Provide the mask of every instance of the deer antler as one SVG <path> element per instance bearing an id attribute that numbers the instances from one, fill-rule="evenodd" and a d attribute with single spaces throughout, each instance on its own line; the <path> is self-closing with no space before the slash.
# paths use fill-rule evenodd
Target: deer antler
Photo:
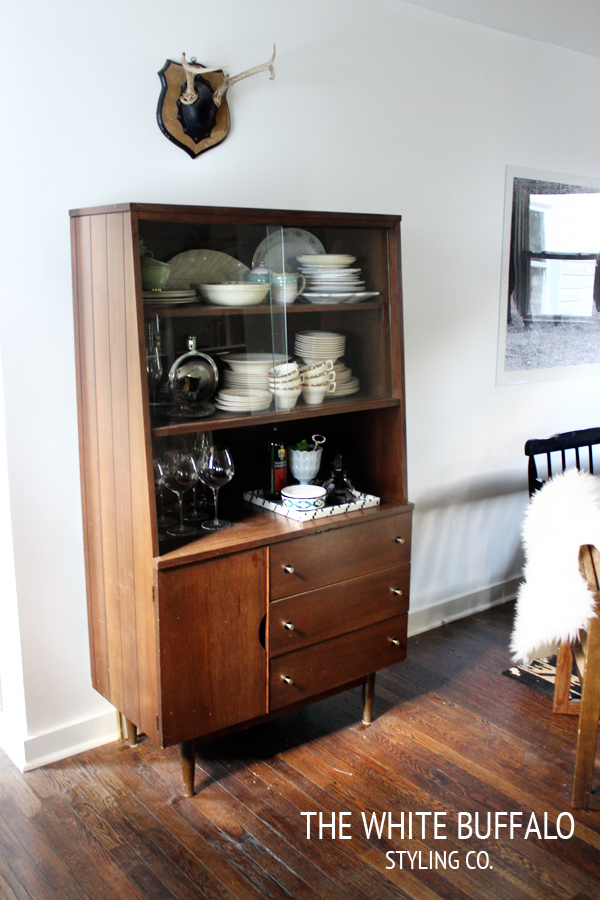
<path id="1" fill-rule="evenodd" d="M 218 71 L 228 67 L 226 66 L 208 68 L 195 63 L 193 57 L 191 63 L 188 63 L 184 54 L 182 52 L 181 63 L 187 77 L 187 81 L 186 90 L 180 98 L 181 102 L 187 105 L 191 105 L 199 98 L 194 86 L 195 75 Z"/>
<path id="2" fill-rule="evenodd" d="M 269 70 L 271 81 L 275 76 L 273 64 L 276 52 L 276 48 L 274 44 L 273 54 L 269 61 L 263 64 L 256 66 L 245 71 L 236 76 L 231 77 L 226 75 L 222 83 L 213 94 L 213 102 L 219 108 L 223 96 L 231 85 L 245 78 L 263 71 Z M 188 77 L 188 87 L 189 85 L 189 75 Z"/>

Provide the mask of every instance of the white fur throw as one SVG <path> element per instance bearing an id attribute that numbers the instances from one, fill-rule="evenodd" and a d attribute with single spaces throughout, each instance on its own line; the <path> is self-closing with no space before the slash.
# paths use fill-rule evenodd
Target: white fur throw
<path id="1" fill-rule="evenodd" d="M 594 612 L 594 598 L 579 570 L 579 550 L 581 545 L 590 544 L 600 549 L 600 480 L 589 474 L 572 468 L 550 480 L 532 497 L 525 519 L 522 532 L 525 555 L 524 582 L 518 591 L 516 614 L 511 644 L 514 661 L 527 660 L 536 655 L 536 649 L 544 645 L 572 641 L 581 629 L 586 628 Z"/>

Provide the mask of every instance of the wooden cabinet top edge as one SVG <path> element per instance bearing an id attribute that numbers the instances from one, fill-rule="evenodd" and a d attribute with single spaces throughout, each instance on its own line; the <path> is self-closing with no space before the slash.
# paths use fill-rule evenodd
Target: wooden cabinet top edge
<path id="1" fill-rule="evenodd" d="M 209 220 L 231 222 L 242 224 L 250 220 L 253 224 L 276 225 L 312 224 L 314 228 L 321 225 L 343 226 L 345 220 L 351 219 L 353 225 L 365 227 L 382 228 L 394 228 L 401 220 L 401 216 L 389 214 L 379 214 L 333 211 L 253 208 L 235 207 L 194 206 L 166 204 L 124 203 L 97 207 L 75 209 L 68 211 L 71 217 L 98 215 L 128 212 L 135 213 L 139 220 L 171 220 L 201 217 Z"/>
<path id="2" fill-rule="evenodd" d="M 153 563 L 156 571 L 188 564 L 285 541 L 323 531 L 333 530 L 365 521 L 410 513 L 414 508 L 414 503 L 390 500 L 383 502 L 380 506 L 328 518 L 323 518 L 306 522 L 300 522 L 271 513 L 260 512 L 246 520 L 247 533 L 243 535 L 232 530 L 212 534 L 156 558 Z M 269 527 L 259 529 L 253 528 L 264 516 Z"/>

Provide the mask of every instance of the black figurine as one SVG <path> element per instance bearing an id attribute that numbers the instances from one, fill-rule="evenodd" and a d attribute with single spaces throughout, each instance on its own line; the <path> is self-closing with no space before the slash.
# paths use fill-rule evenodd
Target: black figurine
<path id="1" fill-rule="evenodd" d="M 331 506 L 349 503 L 355 499 L 354 494 L 354 488 L 346 473 L 343 463 L 342 455 L 339 452 L 335 457 L 332 466 L 330 478 L 325 481 L 323 485 L 327 492 L 327 505 Z"/>

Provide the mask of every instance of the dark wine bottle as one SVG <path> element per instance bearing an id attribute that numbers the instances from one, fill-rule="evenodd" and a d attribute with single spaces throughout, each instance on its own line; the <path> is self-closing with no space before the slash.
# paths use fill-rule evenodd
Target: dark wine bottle
<path id="1" fill-rule="evenodd" d="M 267 458 L 268 462 L 267 484 L 264 493 L 265 499 L 276 502 L 280 502 L 281 498 L 281 490 L 287 485 L 287 454 L 285 445 L 280 439 L 277 425 L 273 425 L 272 432 L 269 442 Z"/>

